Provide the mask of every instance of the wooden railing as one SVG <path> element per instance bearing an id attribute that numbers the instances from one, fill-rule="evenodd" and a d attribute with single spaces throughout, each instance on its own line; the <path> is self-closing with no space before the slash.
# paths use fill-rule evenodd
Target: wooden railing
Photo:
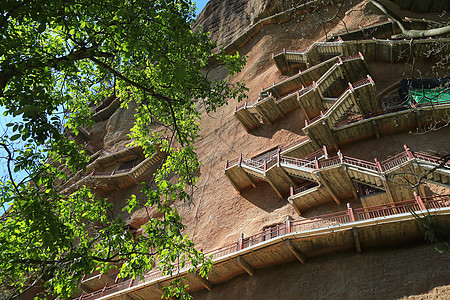
<path id="1" fill-rule="evenodd" d="M 292 196 L 306 191 L 319 185 L 319 183 L 312 181 L 311 182 L 307 182 L 303 184 L 296 187 L 292 187 L 291 189 L 290 196 Z"/>
<path id="2" fill-rule="evenodd" d="M 348 209 L 344 211 L 291 221 L 276 224 L 256 234 L 246 237 L 242 235 L 237 242 L 231 243 L 219 248 L 205 253 L 206 255 L 215 260 L 272 239 L 289 234 L 344 224 L 357 221 L 365 221 L 376 218 L 385 217 L 406 213 L 413 211 L 423 211 L 429 209 L 440 209 L 450 207 L 450 195 L 439 195 L 431 197 L 422 198 L 415 194 L 415 199 L 387 204 L 363 208 L 353 209 L 348 205 Z M 130 279 L 112 286 L 106 286 L 102 289 L 78 298 L 80 300 L 96 299 L 130 287 L 139 285 L 140 283 L 153 281 L 162 277 L 163 273 L 158 270 L 152 270 L 144 276 L 144 281 Z"/>

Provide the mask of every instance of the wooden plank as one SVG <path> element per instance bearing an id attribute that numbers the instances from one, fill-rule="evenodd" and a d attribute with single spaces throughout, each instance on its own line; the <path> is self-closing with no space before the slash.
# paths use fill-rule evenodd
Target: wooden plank
<path id="1" fill-rule="evenodd" d="M 202 277 L 196 272 L 194 274 L 193 272 L 193 277 L 197 279 L 197 281 L 209 291 L 211 291 L 214 285 L 209 281 L 206 279 Z"/>

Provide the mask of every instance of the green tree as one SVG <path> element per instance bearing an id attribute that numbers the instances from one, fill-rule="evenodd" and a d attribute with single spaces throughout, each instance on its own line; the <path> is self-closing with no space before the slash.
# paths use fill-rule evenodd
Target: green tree
<path id="1" fill-rule="evenodd" d="M 190 199 L 186 189 L 197 181 L 192 173 L 200 167 L 193 147 L 198 134 L 199 104 L 208 112 L 226 104 L 230 97 L 244 98 L 246 89 L 243 84 L 209 79 L 204 71 L 210 63 L 224 65 L 231 76 L 239 71 L 246 60 L 237 54 L 231 56 L 215 50 L 216 46 L 205 33 L 192 30 L 195 8 L 190 0 L 106 0 L 102 1 L 80 0 L 4 0 L 0 8 L 0 104 L 6 109 L 5 113 L 16 117 L 15 122 L 8 124 L 10 134 L 3 134 L 0 145 L 6 155 L 8 178 L 1 182 L 1 206 L 11 202 L 11 208 L 0 219 L 0 282 L 4 297 L 14 298 L 39 283 L 43 285 L 42 298 L 57 294 L 63 297 L 70 297 L 83 275 L 97 269 L 105 273 L 119 263 L 121 277 L 137 277 L 153 267 L 156 260 L 167 275 L 175 270 L 174 263 L 188 261 L 195 266 L 201 266 L 200 275 L 205 276 L 210 263 L 182 233 L 184 226 L 177 212 L 170 204 L 174 201 L 185 201 Z M 154 152 L 157 144 L 168 156 L 155 176 L 156 188 L 144 186 L 143 191 L 149 198 L 143 205 L 157 207 L 163 217 L 145 224 L 145 234 L 137 239 L 129 232 L 122 219 L 110 213 L 110 205 L 106 199 L 97 199 L 92 191 L 84 187 L 69 195 L 62 195 L 57 184 L 68 177 L 56 167 L 56 162 L 64 164 L 73 171 L 83 169 L 89 161 L 86 150 L 62 134 L 66 129 L 78 134 L 78 128 L 91 124 L 89 105 L 94 105 L 113 91 L 125 107 L 131 102 L 137 103 L 136 121 L 131 134 L 136 144 L 142 146 L 147 157 Z M 176 281 L 170 290 L 181 297 L 187 297 L 182 282 Z M 130 213 L 143 206 L 132 196 L 126 209 Z M 157 134 L 147 125 L 157 122 L 166 129 Z M 13 147 L 16 141 L 21 141 L 19 150 Z"/>

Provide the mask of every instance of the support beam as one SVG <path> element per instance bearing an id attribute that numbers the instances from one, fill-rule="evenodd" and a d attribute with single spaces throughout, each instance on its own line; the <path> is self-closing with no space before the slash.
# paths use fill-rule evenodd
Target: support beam
<path id="1" fill-rule="evenodd" d="M 242 167 L 241 170 L 246 177 L 249 181 L 253 188 L 256 188 L 256 185 L 254 181 L 251 177 L 251 176 L 246 173 Z"/>
<path id="2" fill-rule="evenodd" d="M 328 191 L 337 205 L 341 205 L 341 203 L 337 196 L 334 192 L 329 185 L 329 184 L 326 179 L 319 175 L 321 174 L 317 173 L 317 177 L 319 182 L 322 183 L 322 184 Z"/>
<path id="3" fill-rule="evenodd" d="M 265 115 L 263 111 L 259 109 L 259 106 L 255 106 L 256 109 L 258 113 L 262 118 L 265 121 L 271 126 L 273 125 L 271 121 L 270 122 L 270 118 L 266 115 Z"/>
<path id="4" fill-rule="evenodd" d="M 395 202 L 392 194 L 390 185 L 389 184 L 386 179 L 387 178 L 382 178 L 382 182 L 385 188 L 386 192 L 387 195 L 390 202 L 390 203 L 394 203 Z"/>
<path id="5" fill-rule="evenodd" d="M 372 128 L 377 139 L 381 138 L 380 137 L 380 136 L 377 123 L 376 124 L 376 120 L 372 120 L 371 123 Z"/>
<path id="6" fill-rule="evenodd" d="M 306 259 L 294 246 L 290 240 L 286 240 L 285 242 L 287 247 L 296 257 L 302 264 L 305 264 L 306 260 Z"/>
<path id="7" fill-rule="evenodd" d="M 193 277 L 197 279 L 201 285 L 202 285 L 209 291 L 211 291 L 213 287 L 213 284 L 206 279 L 202 277 L 196 272 L 194 274 L 193 272 Z"/>
<path id="8" fill-rule="evenodd" d="M 226 172 L 226 171 L 224 172 L 226 177 L 230 182 L 235 189 L 238 193 L 239 194 L 241 194 L 240 190 L 236 184 L 234 182 L 228 175 Z"/>
<path id="9" fill-rule="evenodd" d="M 281 193 L 270 180 L 270 179 L 266 177 L 267 182 L 268 182 L 280 198 L 280 199 L 284 199 L 284 198 Z"/>
<path id="10" fill-rule="evenodd" d="M 349 173 L 348 175 L 348 170 L 347 166 L 343 165 L 342 166 L 343 170 L 344 169 L 346 175 L 345 176 L 347 180 L 350 184 L 353 197 L 356 201 L 358 201 L 360 200 L 357 194 L 354 186 L 351 179 Z"/>
<path id="11" fill-rule="evenodd" d="M 360 253 L 362 252 L 360 242 L 359 232 L 357 227 L 353 228 L 352 229 L 353 235 L 355 243 L 355 247 L 357 252 Z"/>
<path id="12" fill-rule="evenodd" d="M 243 268 L 249 275 L 253 277 L 254 275 L 254 271 L 253 267 L 240 256 L 239 255 L 236 259 L 237 264 Z"/>

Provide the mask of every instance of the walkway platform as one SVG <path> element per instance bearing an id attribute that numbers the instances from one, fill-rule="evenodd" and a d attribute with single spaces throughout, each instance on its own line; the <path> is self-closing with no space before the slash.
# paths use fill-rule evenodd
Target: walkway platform
<path id="1" fill-rule="evenodd" d="M 329 158 L 325 148 L 318 151 L 309 156 L 302 159 L 281 155 L 281 150 L 261 158 L 247 159 L 243 157 L 228 163 L 224 173 L 238 192 L 247 187 L 251 186 L 255 187 L 255 183 L 262 181 L 268 182 L 281 199 L 285 199 L 289 193 L 288 201 L 293 205 L 299 216 L 303 210 L 328 202 L 335 201 L 338 205 L 348 200 L 360 200 L 355 189 L 355 184 L 360 183 L 374 188 L 373 194 L 377 191 L 384 192 L 383 196 L 377 195 L 377 203 L 397 202 L 412 196 L 412 191 L 403 184 L 404 176 L 393 176 L 397 174 L 415 174 L 422 175 L 432 182 L 450 188 L 450 161 L 441 167 L 439 158 L 418 152 L 412 152 L 405 145 L 405 150 L 392 158 L 379 162 L 376 158 L 371 162 L 345 156 L 340 151 L 336 157 Z M 368 203 L 374 204 L 375 198 L 362 200 L 363 207 Z M 411 182 L 414 182 L 414 178 L 410 178 Z"/>
<path id="2" fill-rule="evenodd" d="M 332 98 L 336 95 L 339 95 L 347 87 L 349 82 L 354 83 L 355 87 L 366 86 L 369 82 L 372 86 L 372 90 L 365 94 L 363 90 L 359 90 L 357 95 L 358 99 L 364 99 L 364 101 L 358 101 L 357 105 L 366 105 L 370 106 L 362 111 L 378 112 L 380 109 L 377 98 L 372 96 L 376 94 L 374 83 L 368 75 L 368 69 L 363 56 L 359 54 L 358 55 L 344 58 L 336 57 L 280 82 L 270 87 L 263 89 L 257 102 L 250 104 L 246 102 L 242 105 L 236 108 L 234 115 L 248 132 L 260 126 L 262 121 L 271 125 L 276 121 L 282 118 L 291 111 L 300 107 L 305 114 L 308 120 L 317 117 L 321 111 L 323 111 L 330 107 L 338 98 Z"/>
<path id="3" fill-rule="evenodd" d="M 448 195 L 423 199 L 419 197 L 393 205 L 376 206 L 359 209 L 349 209 L 336 213 L 280 223 L 268 229 L 247 237 L 241 237 L 238 241 L 206 253 L 213 261 L 213 266 L 207 278 L 202 278 L 194 272 L 187 273 L 191 266 L 179 269 L 176 276 L 184 278 L 189 285 L 189 293 L 204 289 L 213 290 L 215 285 L 225 282 L 239 275 L 246 273 L 250 276 L 256 276 L 256 270 L 295 261 L 305 264 L 310 259 L 324 254 L 353 249 L 357 252 L 361 252 L 368 248 L 390 247 L 423 240 L 425 232 L 408 210 L 408 206 L 418 213 L 427 213 L 427 207 L 435 223 L 443 227 L 450 226 L 450 212 Z M 81 296 L 83 300 L 105 299 L 161 299 L 161 288 L 168 285 L 175 277 L 162 275 L 161 271 L 155 270 L 146 274 L 143 279 L 129 280 L 110 286 L 105 287 L 93 293 Z"/>

